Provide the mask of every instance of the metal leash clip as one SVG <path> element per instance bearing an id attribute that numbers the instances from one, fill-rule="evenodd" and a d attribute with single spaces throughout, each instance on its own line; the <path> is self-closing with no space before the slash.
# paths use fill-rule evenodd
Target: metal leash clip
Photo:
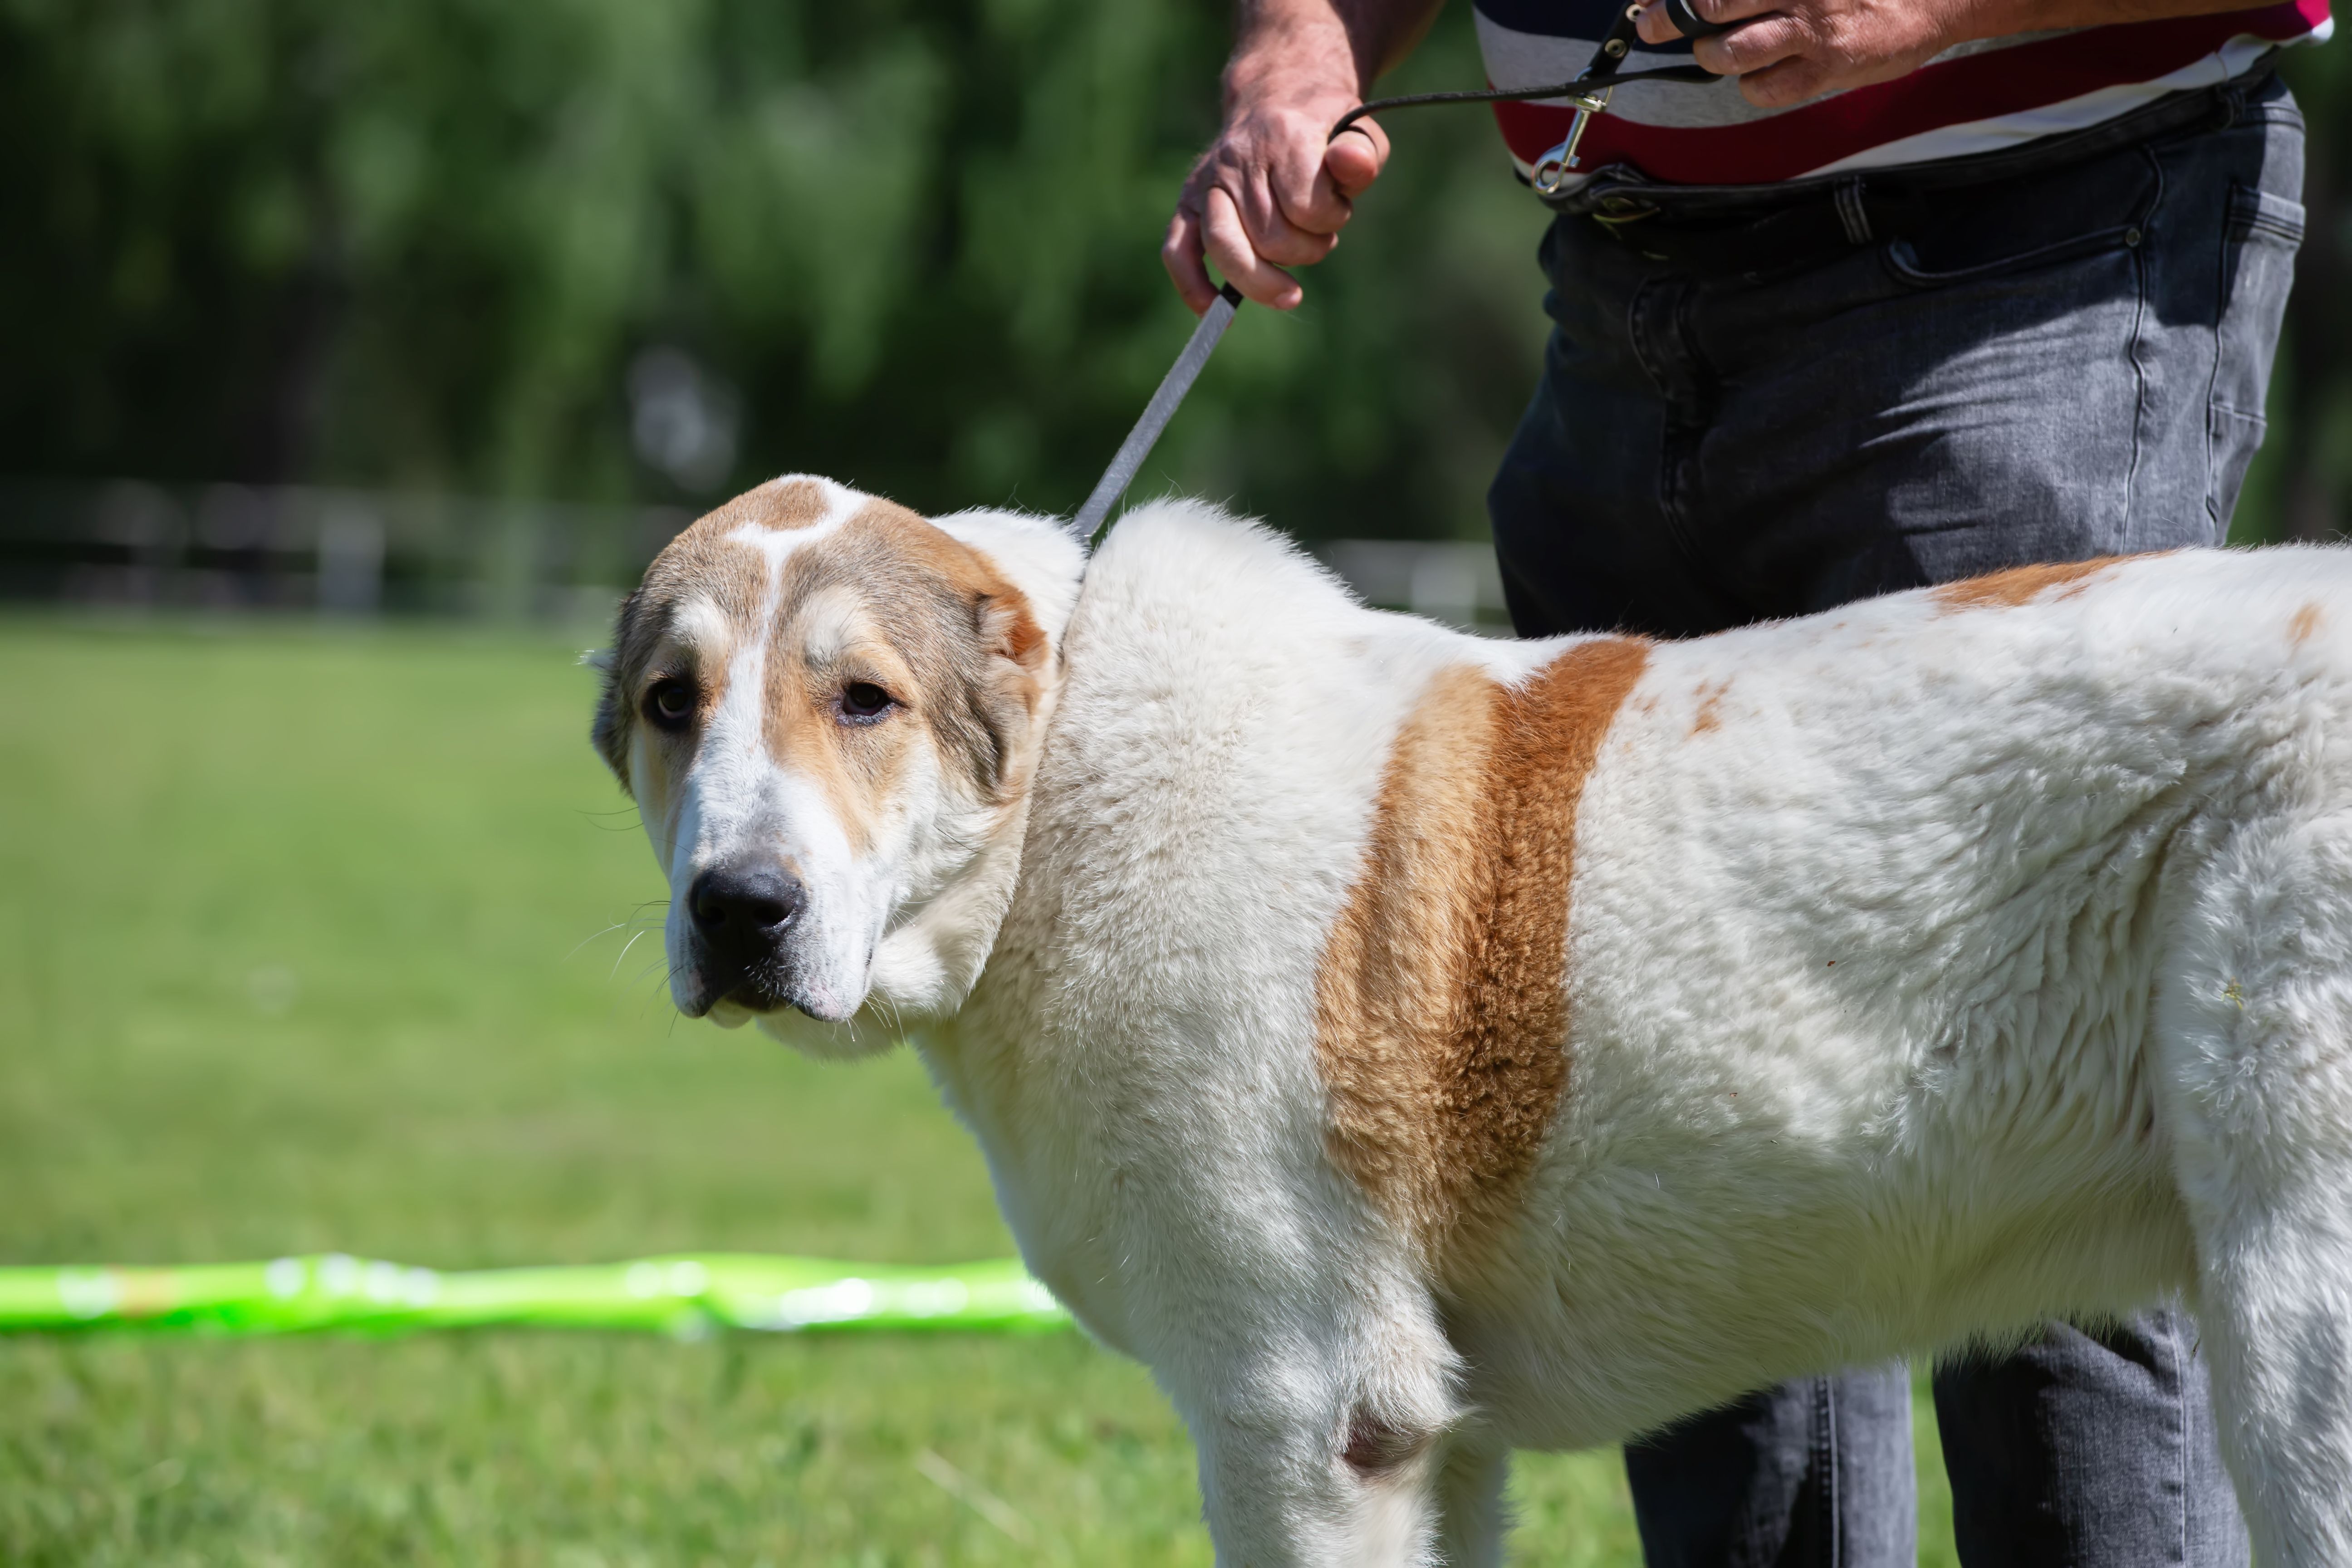
<path id="1" fill-rule="evenodd" d="M 1565 140 L 1540 155 L 1530 170 L 1530 184 L 1540 195 L 1556 195 L 1565 183 L 1570 171 L 1578 166 L 1577 149 L 1591 119 L 1607 110 L 1613 90 L 1612 87 L 1595 93 L 1580 94 L 1571 100 L 1577 109 Z"/>
<path id="2" fill-rule="evenodd" d="M 1531 169 L 1530 183 L 1539 195 L 1549 196 L 1559 193 L 1570 171 L 1578 167 L 1578 147 L 1592 119 L 1607 109 L 1614 85 L 1570 96 L 1577 110 L 1565 140 L 1541 155 Z M 1649 0 L 1639 0 L 1627 6 L 1601 44 L 1578 82 L 1610 79 L 1630 52 L 1638 22 Z M 1738 25 L 1712 23 L 1696 16 L 1685 0 L 1657 0 L 1684 37 L 1694 40 L 1730 32 Z M 1625 79 L 1693 79 L 1690 68 L 1677 68 L 1672 70 L 1640 73 Z M 1701 70 L 1699 79 L 1711 79 Z"/>
<path id="3" fill-rule="evenodd" d="M 1387 110 L 1436 103 L 1563 100 L 1576 110 L 1566 138 L 1536 160 L 1529 183 L 1541 196 L 1558 195 L 1578 163 L 1578 147 L 1594 118 L 1606 110 L 1617 86 L 1646 82 L 1708 84 L 1723 79 L 1695 64 L 1654 68 L 1622 76 L 1618 73 L 1638 37 L 1638 22 L 1649 0 L 1625 5 L 1585 67 L 1572 81 L 1539 88 L 1419 94 L 1369 101 L 1349 111 L 1330 130 L 1332 141 L 1364 116 Z M 1657 0 L 1687 37 L 1712 36 L 1730 30 L 1731 26 L 1701 21 L 1688 7 L 1687 0 Z"/>

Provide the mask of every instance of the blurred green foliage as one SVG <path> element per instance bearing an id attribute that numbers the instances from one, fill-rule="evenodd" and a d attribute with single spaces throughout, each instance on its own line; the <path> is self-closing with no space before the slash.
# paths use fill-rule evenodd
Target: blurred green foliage
<path id="1" fill-rule="evenodd" d="M 788 0 L 435 0 L 373 9 L 309 0 L 0 0 L 0 229 L 24 240 L 0 247 L 0 472 L 341 482 L 596 500 L 677 494 L 631 458 L 625 371 L 646 346 L 677 345 L 740 392 L 748 417 L 730 481 L 795 468 L 832 472 L 930 509 L 1006 500 L 1062 509 L 1079 500 L 1191 326 L 1156 258 L 1173 190 L 1213 125 L 1225 26 L 1215 8 L 1168 0 L 902 0 L 845 7 Z M 1253 310 L 1146 479 L 1236 497 L 1312 533 L 1476 530 L 1478 490 L 1530 383 L 1542 325 L 1531 253 L 1543 214 L 1514 183 L 1486 115 L 1474 110 L 1416 120 L 1381 198 L 1291 320 Z M 1478 79 L 1466 6 L 1411 68 L 1434 83 Z"/>
<path id="2" fill-rule="evenodd" d="M 822 469 L 930 510 L 992 501 L 1065 509 L 1080 500 L 1189 328 L 1155 256 L 1172 192 L 1213 126 L 1225 34 L 1222 7 L 1177 0 L 429 0 L 374 8 L 313 0 L 0 0 L 0 474 L 337 483 L 582 500 L 694 500 L 777 470 Z M 1307 535 L 1483 534 L 1482 487 L 1531 383 L 1544 325 L 1531 252 L 1546 215 L 1512 180 L 1486 112 L 1458 109 L 1395 121 L 1397 159 L 1292 318 L 1249 310 L 1141 481 L 1228 498 Z M 2311 531 L 2339 511 L 2352 403 L 2344 328 L 2347 68 L 2340 47 L 2301 51 L 2290 66 L 2324 142 L 2277 449 L 2256 479 L 2248 533 Z M 632 455 L 627 369 L 655 348 L 680 349 L 732 394 L 744 416 L 732 460 L 687 492 Z M 1480 80 L 1467 5 L 1454 5 L 1397 80 L 1407 89 Z"/>

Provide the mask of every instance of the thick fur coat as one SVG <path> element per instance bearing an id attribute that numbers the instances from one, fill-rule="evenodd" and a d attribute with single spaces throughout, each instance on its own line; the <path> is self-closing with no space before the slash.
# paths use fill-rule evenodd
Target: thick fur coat
<path id="1" fill-rule="evenodd" d="M 2202 552 L 2017 572 L 1685 643 L 1603 637 L 1501 644 L 1368 608 L 1278 538 L 1200 505 L 1164 502 L 1129 514 L 1090 563 L 1049 521 L 984 512 L 928 521 L 824 481 L 792 478 L 740 498 L 673 544 L 624 613 L 598 741 L 639 802 L 675 894 L 668 942 L 678 1005 L 837 1056 L 909 1036 L 983 1149 L 1026 1262 L 1102 1341 L 1146 1362 L 1191 1424 L 1221 1562 L 1248 1564 L 1495 1563 L 1507 1450 L 1605 1443 L 1775 1380 L 2185 1296 L 2200 1318 L 2227 1458 L 2263 1559 L 2275 1568 L 2352 1561 L 2352 563 L 2337 551 Z M 782 892 L 746 904 L 745 865 Z"/>

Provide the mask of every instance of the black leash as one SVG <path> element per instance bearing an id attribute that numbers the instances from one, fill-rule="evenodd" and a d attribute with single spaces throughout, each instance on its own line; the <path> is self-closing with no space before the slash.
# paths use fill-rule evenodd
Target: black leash
<path id="1" fill-rule="evenodd" d="M 1568 137 L 1536 161 L 1530 182 L 1541 195 L 1554 195 L 1577 163 L 1576 149 L 1591 118 L 1604 110 L 1615 88 L 1651 81 L 1708 85 L 1726 79 L 1694 64 L 1620 75 L 1638 37 L 1638 21 L 1646 5 L 1630 5 L 1621 11 L 1581 72 L 1569 81 L 1534 89 L 1433 92 L 1378 100 L 1360 105 L 1336 122 L 1328 140 L 1334 140 L 1365 116 L 1391 110 L 1439 104 L 1568 100 L 1577 107 Z M 1738 24 L 1716 24 L 1696 17 L 1685 0 L 1656 0 L 1685 37 L 1694 39 L 1729 32 Z"/>
<path id="2" fill-rule="evenodd" d="M 1575 166 L 1575 145 L 1591 116 L 1603 111 L 1612 89 L 1643 81 L 1708 85 L 1725 79 L 1695 64 L 1620 75 L 1638 37 L 1638 20 L 1645 6 L 1633 4 L 1621 12 L 1582 70 L 1569 81 L 1535 89 L 1445 91 L 1401 96 L 1370 101 L 1349 111 L 1333 127 L 1329 140 L 1335 140 L 1361 118 L 1391 110 L 1436 104 L 1521 101 L 1564 98 L 1577 104 L 1579 113 L 1569 138 L 1538 162 L 1538 174 L 1556 157 L 1560 172 Z M 1692 14 L 1685 0 L 1657 0 L 1685 36 L 1694 39 L 1729 32 L 1736 24 L 1711 24 Z M 1538 187 L 1548 195 L 1558 188 L 1557 177 L 1549 190 L 1538 177 Z"/>
<path id="3" fill-rule="evenodd" d="M 1605 110 L 1615 88 L 1646 82 L 1708 84 L 1726 79 L 1694 64 L 1619 75 L 1619 68 L 1631 53 L 1643 5 L 1631 4 L 1621 12 L 1582 70 L 1570 81 L 1534 89 L 1444 91 L 1392 97 L 1362 103 L 1344 115 L 1331 129 L 1326 145 L 1367 116 L 1391 110 L 1434 105 L 1566 99 L 1575 106 L 1575 115 L 1565 140 L 1538 158 L 1529 179 L 1540 195 L 1555 195 L 1577 163 L 1577 149 L 1591 120 Z M 1225 282 L 1069 528 L 1090 550 L 1098 546 L 1110 526 L 1110 510 L 1123 495 L 1234 318 L 1244 298 L 1230 281 Z M 1690 11 L 1686 0 L 1655 0 L 1687 38 L 1717 36 L 1738 26 L 1706 22 Z"/>

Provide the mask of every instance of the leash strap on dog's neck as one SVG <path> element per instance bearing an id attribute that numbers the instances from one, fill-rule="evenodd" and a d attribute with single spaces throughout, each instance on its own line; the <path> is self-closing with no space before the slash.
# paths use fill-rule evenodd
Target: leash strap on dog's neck
<path id="1" fill-rule="evenodd" d="M 1224 283 L 1098 482 L 1073 521 L 1070 530 L 1092 550 L 1099 545 L 1110 524 L 1110 511 L 1129 487 L 1234 317 L 1244 297 L 1231 282 Z"/>
<path id="2" fill-rule="evenodd" d="M 1576 163 L 1576 146 L 1591 117 L 1604 110 L 1613 88 L 1646 81 L 1710 83 L 1724 79 L 1696 66 L 1665 68 L 1619 77 L 1617 69 L 1631 51 L 1643 5 L 1634 4 L 1622 9 L 1584 68 L 1573 81 L 1532 89 L 1433 92 L 1376 100 L 1358 106 L 1335 123 L 1326 142 L 1334 141 L 1366 115 L 1391 110 L 1436 104 L 1570 100 L 1577 111 L 1567 139 L 1539 160 L 1534 183 L 1549 195 Z M 1099 545 L 1111 526 L 1111 511 L 1128 489 L 1234 319 L 1244 298 L 1229 280 L 1222 288 L 1090 495 L 1072 521 L 1069 531 L 1091 551 Z M 1686 36 L 1696 37 L 1727 31 L 1728 26 L 1703 22 L 1688 10 L 1687 0 L 1658 0 Z"/>

